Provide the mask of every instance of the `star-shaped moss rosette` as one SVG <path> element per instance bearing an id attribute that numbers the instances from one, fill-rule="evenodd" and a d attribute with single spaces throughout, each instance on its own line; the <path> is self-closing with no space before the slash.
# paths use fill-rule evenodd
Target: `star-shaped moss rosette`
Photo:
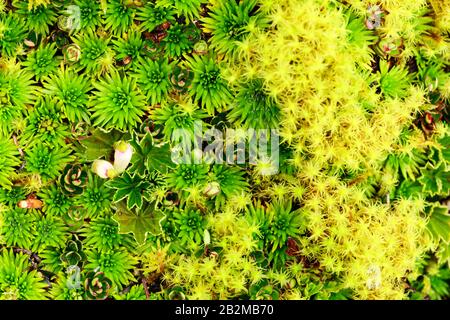
<path id="1" fill-rule="evenodd" d="M 29 256 L 23 253 L 13 253 L 15 251 L 1 248 L 0 253 L 0 281 L 1 287 L 0 291 L 3 299 L 10 300 L 40 300 L 45 299 L 45 291 L 46 285 L 42 277 L 40 276 L 38 271 L 31 268 L 31 264 L 29 260 Z"/>
<path id="2" fill-rule="evenodd" d="M 269 21 L 259 10 L 257 2 L 253 0 L 234 1 L 220 0 L 212 2 L 209 6 L 211 11 L 208 17 L 202 19 L 204 27 L 204 31 L 211 34 L 210 42 L 217 51 L 223 54 L 234 54 L 238 51 L 239 45 L 255 31 L 267 27 Z"/>
<path id="3" fill-rule="evenodd" d="M 92 116 L 95 119 L 94 126 L 99 126 L 107 129 L 130 130 L 143 121 L 141 120 L 148 108 L 146 104 L 146 98 L 137 85 L 134 77 L 128 76 L 124 77 L 120 76 L 118 72 L 114 72 L 106 75 L 101 79 L 92 85 L 96 90 L 90 101 Z"/>
<path id="4" fill-rule="evenodd" d="M 125 234 L 132 233 L 136 241 L 139 245 L 143 244 L 149 234 L 153 235 L 157 235 L 161 234 L 161 222 L 166 216 L 162 211 L 158 209 L 155 202 L 145 202 L 141 209 L 128 209 L 127 205 L 125 201 L 122 201 L 115 204 L 116 212 L 114 218 L 119 224 L 119 234 Z"/>
<path id="5" fill-rule="evenodd" d="M 14 174 L 14 167 L 20 164 L 19 158 L 17 157 L 19 153 L 12 140 L 6 139 L 0 137 L 0 152 L 2 156 L 2 160 L 0 164 L 0 188 L 11 189 L 12 183 L 9 178 Z"/>

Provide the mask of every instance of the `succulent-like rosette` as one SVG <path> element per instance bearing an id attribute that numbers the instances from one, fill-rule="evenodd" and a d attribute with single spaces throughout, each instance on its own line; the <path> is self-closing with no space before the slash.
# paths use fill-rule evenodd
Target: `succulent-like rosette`
<path id="1" fill-rule="evenodd" d="M 41 189 L 38 195 L 41 200 L 43 204 L 42 210 L 47 213 L 61 216 L 67 213 L 71 208 L 73 204 L 72 198 L 70 198 L 67 194 L 63 192 L 63 189 L 55 185 L 52 185 L 48 187 Z"/>
<path id="2" fill-rule="evenodd" d="M 1 218 L 0 235 L 2 240 L 6 245 L 11 246 L 17 246 L 22 248 L 31 249 L 35 235 L 35 230 L 34 232 L 33 225 L 34 219 L 32 215 L 28 214 L 25 209 L 9 209 L 1 213 Z"/>
<path id="3" fill-rule="evenodd" d="M 78 6 L 80 14 L 79 18 L 80 18 L 80 29 L 92 30 L 96 27 L 101 23 L 101 16 L 100 5 L 97 1 L 85 0 L 75 0 L 75 5 Z"/>
<path id="4" fill-rule="evenodd" d="M 112 0 L 107 2 L 105 16 L 105 24 L 106 28 L 111 30 L 115 34 L 119 35 L 123 33 L 128 31 L 132 24 L 135 13 L 135 9 L 131 7 L 132 1 L 116 0 Z"/>
<path id="5" fill-rule="evenodd" d="M 152 2 L 149 1 L 143 6 L 139 8 L 136 17 L 141 23 L 139 27 L 143 30 L 151 32 L 158 26 L 164 23 L 170 23 L 175 21 L 175 10 L 169 6 L 165 7 L 161 6 L 157 6 Z"/>
<path id="6" fill-rule="evenodd" d="M 83 246 L 81 241 L 77 238 L 79 237 L 74 236 L 72 239 L 68 240 L 65 247 L 62 251 L 59 257 L 61 263 L 62 262 L 68 266 L 74 266 L 82 264 L 86 259 L 86 256 L 83 250 Z"/>
<path id="7" fill-rule="evenodd" d="M 90 300 L 103 300 L 108 298 L 112 285 L 112 281 L 105 276 L 103 272 L 98 271 L 98 272 L 92 271 L 86 274 L 84 285 L 86 298 Z"/>
<path id="8" fill-rule="evenodd" d="M 202 242 L 205 228 L 206 228 L 206 221 L 199 210 L 187 209 L 183 210 L 178 210 L 173 213 L 173 216 L 175 220 L 175 224 L 178 231 L 178 236 L 181 244 L 197 243 L 198 244 Z"/>
<path id="9" fill-rule="evenodd" d="M 63 192 L 69 195 L 77 195 L 82 193 L 85 186 L 87 182 L 87 173 L 80 164 L 70 164 L 64 169 L 59 181 L 62 188 Z"/>
<path id="10" fill-rule="evenodd" d="M 193 21 L 199 17 L 202 4 L 206 2 L 206 0 L 156 0 L 156 7 L 173 8 L 180 14 L 184 16 L 191 21 Z"/>

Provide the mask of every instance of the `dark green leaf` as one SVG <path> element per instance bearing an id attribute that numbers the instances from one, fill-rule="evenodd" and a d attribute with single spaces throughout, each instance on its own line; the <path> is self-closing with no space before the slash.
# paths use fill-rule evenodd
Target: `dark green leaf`
<path id="1" fill-rule="evenodd" d="M 450 188 L 450 172 L 443 161 L 437 166 L 433 166 L 432 164 L 428 163 L 426 167 L 422 171 L 422 176 L 418 180 L 423 186 L 423 191 L 428 193 L 432 196 L 437 195 L 448 195 Z"/>
<path id="2" fill-rule="evenodd" d="M 175 166 L 171 159 L 171 154 L 170 147 L 167 143 L 161 147 L 153 147 L 147 156 L 147 166 L 149 170 L 154 170 L 158 171 L 162 173 L 167 173 L 168 168 L 174 168 Z"/>
<path id="3" fill-rule="evenodd" d="M 142 205 L 142 197 L 145 197 L 146 190 L 149 186 L 148 182 L 143 180 L 140 176 L 136 175 L 132 176 L 127 172 L 125 172 L 120 176 L 115 178 L 107 182 L 106 184 L 109 188 L 116 189 L 113 200 L 117 202 L 127 197 L 127 202 L 128 208 L 132 209 L 134 206 L 141 207 Z"/>
<path id="4" fill-rule="evenodd" d="M 448 213 L 448 208 L 444 206 L 437 205 L 429 208 L 428 213 L 430 218 L 427 227 L 434 239 L 440 239 L 447 243 L 450 241 L 450 216 Z"/>
<path id="5" fill-rule="evenodd" d="M 161 222 L 165 217 L 163 212 L 156 208 L 156 204 L 153 202 L 146 202 L 142 207 L 142 209 L 130 210 L 124 202 L 116 203 L 117 211 L 114 218 L 119 224 L 119 233 L 122 234 L 132 233 L 136 241 L 140 244 L 144 243 L 148 233 L 155 235 L 161 234 Z"/>
<path id="6" fill-rule="evenodd" d="M 89 162 L 102 157 L 106 157 L 113 152 L 113 147 L 114 143 L 120 140 L 123 140 L 127 134 L 125 134 L 119 131 L 113 130 L 109 132 L 106 132 L 100 129 L 97 129 L 92 132 L 92 135 L 85 139 L 80 142 L 84 148 L 84 156 Z"/>
<path id="7" fill-rule="evenodd" d="M 132 160 L 131 159 L 132 165 L 129 170 L 143 176 L 146 170 L 147 169 L 151 171 L 155 170 L 165 174 L 168 170 L 168 167 L 174 167 L 175 165 L 171 159 L 171 155 L 170 146 L 166 144 L 162 146 L 158 146 L 154 145 L 153 139 L 151 135 L 148 133 L 139 141 L 135 138 L 131 143 L 135 151 Z"/>

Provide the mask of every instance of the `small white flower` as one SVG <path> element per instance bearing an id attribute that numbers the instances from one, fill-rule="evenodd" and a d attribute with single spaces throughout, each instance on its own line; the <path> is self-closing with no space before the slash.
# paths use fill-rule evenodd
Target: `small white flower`
<path id="1" fill-rule="evenodd" d="M 92 170 L 100 177 L 104 179 L 113 178 L 113 177 L 117 176 L 118 172 L 117 171 L 111 163 L 105 160 L 95 160 L 92 166 Z"/>
<path id="2" fill-rule="evenodd" d="M 123 141 L 120 141 L 115 144 L 114 166 L 115 170 L 119 173 L 125 171 L 131 160 L 133 152 L 133 150 L 130 144 Z"/>

